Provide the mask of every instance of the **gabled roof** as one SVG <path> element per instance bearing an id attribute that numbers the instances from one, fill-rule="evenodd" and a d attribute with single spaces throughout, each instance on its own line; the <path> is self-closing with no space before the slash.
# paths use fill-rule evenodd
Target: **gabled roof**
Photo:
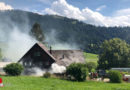
<path id="1" fill-rule="evenodd" d="M 49 55 L 52 59 L 56 60 L 50 53 L 49 51 L 44 44 L 40 43 L 35 43 L 38 45 Z"/>
<path id="2" fill-rule="evenodd" d="M 46 55 L 49 55 L 52 59 L 56 61 L 56 59 L 51 55 L 49 51 L 46 47 L 46 46 L 41 43 L 35 43 L 30 50 L 27 50 L 29 51 L 17 62 L 20 62 L 25 55 L 26 57 L 26 54 L 28 54 L 31 49 L 33 49 L 33 47 L 35 47 L 37 45 L 44 51 L 48 54 Z"/>

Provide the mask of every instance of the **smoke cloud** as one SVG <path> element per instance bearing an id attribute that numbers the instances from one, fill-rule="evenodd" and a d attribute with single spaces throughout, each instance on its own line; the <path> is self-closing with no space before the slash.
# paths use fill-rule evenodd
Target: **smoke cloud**
<path id="1" fill-rule="evenodd" d="M 28 75 L 41 76 L 45 74 L 47 72 L 52 73 L 50 74 L 60 73 L 61 74 L 65 72 L 66 71 L 66 67 L 58 65 L 59 64 L 53 63 L 49 69 L 41 69 L 37 67 L 30 68 L 25 70 L 23 74 L 24 75 Z"/>
<path id="2" fill-rule="evenodd" d="M 0 48 L 2 49 L 2 53 L 3 57 L 4 58 L 8 59 L 14 62 L 18 61 L 37 41 L 28 34 L 30 29 L 31 29 L 28 18 L 26 14 L 24 14 L 19 17 L 19 18 L 24 21 L 24 22 L 25 23 L 21 22 L 20 28 L 17 23 L 13 21 L 11 17 L 7 15 L 2 16 L 1 14 L 0 23 Z"/>
<path id="3" fill-rule="evenodd" d="M 15 29 L 10 33 L 8 42 L 7 43 L 6 42 L 7 46 L 6 48 L 2 48 L 2 53 L 4 58 L 5 57 L 12 60 L 13 61 L 18 61 L 27 51 L 28 50 L 36 43 L 36 40 L 32 38 L 27 34 L 23 33 L 19 31 L 18 30 L 17 28 Z"/>
<path id="4" fill-rule="evenodd" d="M 2 16 L 0 19 L 0 47 L 2 50 L 3 57 L 9 59 L 11 61 L 16 62 L 31 48 L 37 41 L 29 35 L 29 31 L 30 31 L 32 26 L 31 26 L 29 22 L 28 17 L 26 14 L 24 14 L 19 17 L 22 21 L 23 20 L 20 25 L 16 25 L 18 24 L 12 20 L 8 15 L 6 16 Z M 57 38 L 58 34 L 55 30 L 51 30 L 51 32 L 44 34 L 46 40 L 44 41 L 48 43 L 48 45 L 51 45 L 53 49 L 63 49 L 65 50 L 70 49 L 77 49 L 78 47 L 74 43 L 70 41 L 71 44 L 60 42 Z M 27 69 L 33 73 L 34 71 L 35 73 L 35 75 L 40 76 L 42 75 L 46 72 L 55 73 L 62 73 L 66 71 L 66 67 L 62 66 L 57 65 L 59 64 L 53 63 L 50 69 L 48 70 L 46 69 L 42 70 L 36 67 L 29 69 Z"/>
<path id="5" fill-rule="evenodd" d="M 57 37 L 58 37 L 59 33 L 56 32 L 55 29 L 52 29 L 51 32 L 47 33 L 45 36 L 46 40 L 44 41 L 47 42 L 49 46 L 52 46 L 52 49 L 55 50 L 75 50 L 79 49 L 79 46 L 73 42 L 74 41 L 70 39 L 70 41 L 66 42 L 67 43 L 59 41 Z"/>

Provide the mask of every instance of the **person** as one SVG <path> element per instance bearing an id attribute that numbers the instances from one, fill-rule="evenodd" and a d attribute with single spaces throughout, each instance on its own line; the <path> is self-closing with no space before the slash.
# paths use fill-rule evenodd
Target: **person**
<path id="1" fill-rule="evenodd" d="M 3 82 L 1 77 L 0 80 L 0 87 L 3 87 Z"/>

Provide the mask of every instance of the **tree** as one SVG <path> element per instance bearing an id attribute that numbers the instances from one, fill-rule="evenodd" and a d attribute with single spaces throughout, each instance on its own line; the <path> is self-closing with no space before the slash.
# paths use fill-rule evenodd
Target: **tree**
<path id="1" fill-rule="evenodd" d="M 70 80 L 73 80 L 74 77 L 74 80 L 79 81 L 85 81 L 86 79 L 87 73 L 87 69 L 84 64 L 78 63 L 74 63 L 70 64 L 67 68 L 66 72 L 67 76 L 70 76 Z"/>
<path id="2" fill-rule="evenodd" d="M 118 71 L 110 70 L 108 74 L 108 76 L 110 80 L 110 82 L 115 83 L 121 83 L 122 81 L 122 74 Z"/>
<path id="3" fill-rule="evenodd" d="M 40 42 L 43 42 L 45 38 L 42 30 L 40 26 L 40 24 L 36 23 L 35 23 L 32 28 L 30 32 L 30 35 Z"/>
<path id="4" fill-rule="evenodd" d="M 114 38 L 110 40 L 105 40 L 101 46 L 102 51 L 100 55 L 99 54 L 99 59 L 98 64 L 99 64 L 98 68 L 105 69 L 109 69 L 113 67 L 130 67 L 130 45 L 129 45 L 124 41 L 118 38 Z"/>
<path id="5" fill-rule="evenodd" d="M 94 71 L 97 67 L 96 63 L 94 62 L 88 62 L 86 63 L 86 67 L 87 67 L 89 72 L 92 72 L 93 69 Z"/>
<path id="6" fill-rule="evenodd" d="M 22 65 L 18 63 L 13 63 L 6 65 L 3 69 L 6 73 L 8 75 L 13 76 L 17 76 L 21 74 L 23 70 L 24 69 Z"/>

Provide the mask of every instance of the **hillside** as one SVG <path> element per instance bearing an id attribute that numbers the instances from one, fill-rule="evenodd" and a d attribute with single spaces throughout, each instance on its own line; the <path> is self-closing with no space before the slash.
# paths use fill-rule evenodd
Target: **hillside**
<path id="1" fill-rule="evenodd" d="M 98 59 L 98 55 L 96 54 L 88 53 L 84 53 L 84 55 L 86 62 L 96 62 L 97 64 Z"/>
<path id="2" fill-rule="evenodd" d="M 129 44 L 130 42 L 130 27 L 99 27 L 92 25 L 87 24 L 77 20 L 59 16 L 53 15 L 40 15 L 35 13 L 23 11 L 18 10 L 14 10 L 12 11 L 6 11 L 0 12 L 0 30 L 3 30 L 7 37 L 8 37 L 8 34 L 12 31 L 14 27 L 18 27 L 20 31 L 25 32 L 29 32 L 29 31 L 34 23 L 36 22 L 40 24 L 43 31 L 47 39 L 47 43 L 51 44 L 62 43 L 68 44 L 72 47 L 76 47 L 81 49 L 87 52 L 95 53 L 99 53 L 100 51 L 99 47 L 101 43 L 105 40 L 107 40 L 116 37 L 120 38 L 127 41 Z M 6 38 L 5 41 L 9 39 L 7 38 L 3 36 L 5 38 Z M 49 36 L 49 40 L 48 38 Z M 1 31 L 0 32 L 1 34 Z"/>

